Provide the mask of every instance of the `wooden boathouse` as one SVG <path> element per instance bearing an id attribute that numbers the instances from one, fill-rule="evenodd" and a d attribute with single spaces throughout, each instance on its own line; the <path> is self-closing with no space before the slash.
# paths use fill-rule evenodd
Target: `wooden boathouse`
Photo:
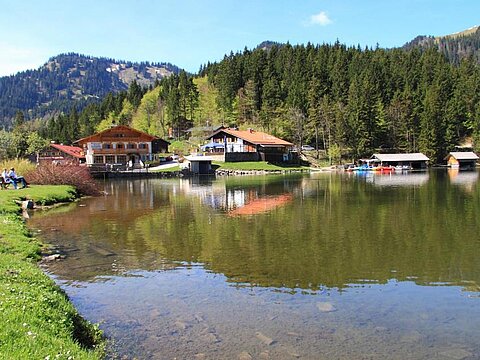
<path id="1" fill-rule="evenodd" d="M 473 169 L 476 167 L 476 163 L 479 158 L 474 152 L 450 152 L 444 159 L 449 167 L 453 168 L 464 169 Z"/>
<path id="2" fill-rule="evenodd" d="M 382 166 L 387 166 L 402 167 L 415 170 L 426 169 L 428 165 L 429 159 L 427 156 L 422 153 L 401 153 L 383 154 L 377 153 L 372 155 L 371 159 L 378 163 Z"/>

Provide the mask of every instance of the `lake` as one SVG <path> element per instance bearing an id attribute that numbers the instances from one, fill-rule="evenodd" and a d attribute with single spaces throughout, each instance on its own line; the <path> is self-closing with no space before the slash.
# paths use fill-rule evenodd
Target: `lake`
<path id="1" fill-rule="evenodd" d="M 478 173 L 438 171 L 401 174 L 380 174 L 316 173 L 300 175 L 220 178 L 112 180 L 104 182 L 106 196 L 83 199 L 79 202 L 47 211 L 33 213 L 28 223 L 43 241 L 55 246 L 67 258 L 45 264 L 45 269 L 66 292 L 81 314 L 90 321 L 98 323 L 110 340 L 109 357 L 132 359 L 480 359 L 480 190 Z"/>

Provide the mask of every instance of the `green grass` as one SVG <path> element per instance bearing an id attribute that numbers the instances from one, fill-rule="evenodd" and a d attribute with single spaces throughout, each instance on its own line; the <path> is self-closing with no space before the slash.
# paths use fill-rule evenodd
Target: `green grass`
<path id="1" fill-rule="evenodd" d="M 171 167 L 166 168 L 157 170 L 153 170 L 150 172 L 176 172 L 180 171 L 180 167 L 178 164 L 177 166 Z"/>
<path id="2" fill-rule="evenodd" d="M 270 171 L 293 171 L 308 170 L 308 167 L 304 167 L 296 165 L 283 165 L 283 166 L 260 161 L 258 162 L 218 162 L 214 161 L 213 164 L 218 166 L 217 170 L 244 170 L 248 171 L 253 170 L 261 171 L 259 170 Z"/>
<path id="3" fill-rule="evenodd" d="M 61 202 L 69 202 L 73 200 L 77 197 L 76 191 L 73 187 L 66 185 L 31 185 L 30 187 L 23 189 L 18 189 L 16 190 L 10 187 L 6 190 L 0 190 L 0 214 L 5 213 L 13 213 L 18 212 L 18 205 L 14 202 L 28 199 L 32 200 L 38 205 L 49 205 Z"/>
<path id="4" fill-rule="evenodd" d="M 33 186 L 29 188 L 20 190 L 0 190 L 0 351 L 0 359 L 100 359 L 103 355 L 103 340 L 98 328 L 82 319 L 61 289 L 37 266 L 40 256 L 41 245 L 29 232 L 19 214 L 20 208 L 15 201 L 29 198 L 37 203 L 47 205 L 62 201 L 70 201 L 75 198 L 75 190 L 68 186 Z"/>

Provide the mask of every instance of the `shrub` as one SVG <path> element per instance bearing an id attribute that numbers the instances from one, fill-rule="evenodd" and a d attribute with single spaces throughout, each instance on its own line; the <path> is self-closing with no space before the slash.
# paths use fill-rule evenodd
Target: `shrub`
<path id="1" fill-rule="evenodd" d="M 74 186 L 81 195 L 99 195 L 101 192 L 98 184 L 92 177 L 88 169 L 84 166 L 72 165 L 65 165 L 41 164 L 34 170 L 25 175 L 26 181 L 33 184 L 46 185 L 69 185 Z"/>

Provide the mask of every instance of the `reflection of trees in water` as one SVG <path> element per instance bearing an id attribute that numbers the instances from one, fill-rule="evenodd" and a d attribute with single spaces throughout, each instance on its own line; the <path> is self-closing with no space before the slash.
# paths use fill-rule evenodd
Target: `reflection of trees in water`
<path id="1" fill-rule="evenodd" d="M 159 182 L 142 191 L 130 193 L 131 199 L 92 199 L 84 209 L 80 208 L 72 213 L 53 215 L 42 220 L 62 223 L 67 219 L 78 219 L 85 234 L 75 245 L 88 251 L 88 242 L 92 241 L 116 254 L 127 254 L 118 257 L 117 266 L 127 269 L 155 269 L 163 261 L 201 262 L 212 271 L 225 274 L 230 281 L 277 287 L 316 289 L 322 286 L 343 288 L 349 284 L 370 281 L 384 283 L 393 278 L 401 280 L 412 279 L 419 284 L 442 283 L 465 285 L 462 281 L 470 281 L 468 289 L 478 289 L 480 278 L 477 216 L 479 212 L 478 191 L 476 186 L 471 193 L 449 183 L 447 175 L 431 176 L 428 182 L 420 186 L 391 187 L 378 187 L 359 178 L 327 174 L 315 177 L 296 178 L 283 182 L 275 180 L 272 186 L 266 182 L 242 185 L 240 179 L 232 183 L 220 180 L 200 191 L 178 187 L 178 183 L 165 185 Z M 293 199 L 260 215 L 228 218 L 221 209 L 205 205 L 205 198 L 221 193 L 226 194 L 240 190 L 256 198 L 282 196 L 287 191 Z M 117 215 L 100 210 L 81 217 L 82 212 L 97 207 L 96 201 L 118 208 Z M 144 212 L 141 208 L 142 204 L 154 204 Z M 101 266 L 96 274 L 104 274 Z M 67 233 L 68 227 L 61 230 Z"/>

